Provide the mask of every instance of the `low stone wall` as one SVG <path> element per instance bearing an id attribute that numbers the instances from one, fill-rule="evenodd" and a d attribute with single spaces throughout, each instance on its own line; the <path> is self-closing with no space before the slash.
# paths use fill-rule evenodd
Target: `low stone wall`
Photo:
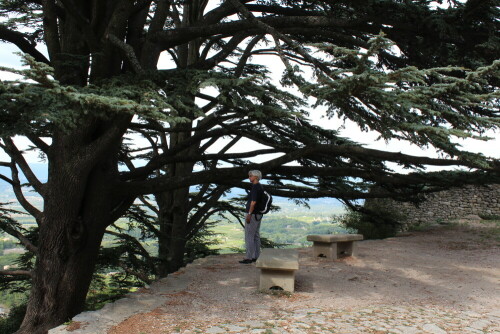
<path id="1" fill-rule="evenodd" d="M 411 203 L 394 201 L 389 199 L 383 199 L 367 200 L 365 205 L 383 207 L 391 211 L 397 212 L 406 218 L 405 224 L 409 225 L 427 223 L 444 222 L 452 220 L 464 218 L 471 215 L 482 216 L 500 216 L 500 184 L 492 184 L 483 186 L 467 186 L 459 188 L 454 188 L 444 191 L 426 195 L 426 200 L 418 205 L 418 207 Z"/>

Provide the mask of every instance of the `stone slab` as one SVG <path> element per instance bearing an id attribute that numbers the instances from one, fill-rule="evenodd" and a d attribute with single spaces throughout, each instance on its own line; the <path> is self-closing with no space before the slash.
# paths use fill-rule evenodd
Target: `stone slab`
<path id="1" fill-rule="evenodd" d="M 294 292 L 295 280 L 295 271 L 289 270 L 282 270 L 270 269 L 262 268 L 261 271 L 259 283 L 259 291 L 266 291 L 271 290 L 276 288 L 281 289 L 288 292 Z"/>
<path id="2" fill-rule="evenodd" d="M 313 241 L 313 252 L 315 257 L 325 257 L 334 260 L 344 256 L 355 256 L 357 245 L 357 241 L 363 240 L 363 235 L 359 234 L 329 234 L 325 235 L 307 235 L 307 241 Z"/>
<path id="3" fill-rule="evenodd" d="M 359 234 L 327 234 L 325 235 L 308 235 L 307 238 L 308 241 L 319 242 L 339 242 L 354 241 L 358 241 L 363 240 L 363 235 Z"/>
<path id="4" fill-rule="evenodd" d="M 285 291 L 292 292 L 294 291 L 295 276 L 295 271 L 299 269 L 298 252 L 296 249 L 271 249 L 263 249 L 256 263 L 256 267 L 261 269 L 260 275 L 259 290 L 264 291 L 275 288 L 279 288 Z"/>
<path id="5" fill-rule="evenodd" d="M 299 269 L 298 256 L 298 251 L 295 249 L 277 249 L 267 248 L 263 249 L 259 257 L 256 262 L 256 267 L 261 268 L 277 269 L 286 270 L 295 270 Z"/>

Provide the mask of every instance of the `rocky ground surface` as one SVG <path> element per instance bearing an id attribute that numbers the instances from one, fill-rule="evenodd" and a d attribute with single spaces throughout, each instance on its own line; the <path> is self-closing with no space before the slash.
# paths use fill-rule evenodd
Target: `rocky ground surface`
<path id="1" fill-rule="evenodd" d="M 103 308 L 99 311 L 82 313 L 67 324 L 51 330 L 49 334 L 126 334 L 205 333 L 433 333 L 500 333 L 500 240 L 498 223 L 482 223 L 437 227 L 424 231 L 407 233 L 402 236 L 381 240 L 359 242 L 357 256 L 332 261 L 313 257 L 311 248 L 299 249 L 300 267 L 296 275 L 296 291 L 292 294 L 258 291 L 259 270 L 253 265 L 238 264 L 242 256 L 237 254 L 214 256 L 198 260 L 170 276 Z"/>

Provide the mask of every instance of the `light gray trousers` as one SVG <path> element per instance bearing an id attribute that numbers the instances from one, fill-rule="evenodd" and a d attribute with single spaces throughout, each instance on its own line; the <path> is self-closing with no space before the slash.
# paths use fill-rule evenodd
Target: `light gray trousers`
<path id="1" fill-rule="evenodd" d="M 256 259 L 259 257 L 261 244 L 260 238 L 260 234 L 259 232 L 262 219 L 262 215 L 251 214 L 251 218 L 249 223 L 245 223 L 245 236 L 246 258 L 249 259 Z M 261 220 L 257 220 L 258 217 Z"/>

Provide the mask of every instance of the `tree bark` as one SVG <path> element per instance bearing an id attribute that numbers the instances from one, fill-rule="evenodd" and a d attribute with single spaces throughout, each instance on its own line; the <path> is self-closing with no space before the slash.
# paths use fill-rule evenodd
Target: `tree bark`
<path id="1" fill-rule="evenodd" d="M 160 277 L 164 277 L 171 273 L 176 271 L 184 265 L 184 256 L 186 247 L 187 237 L 186 224 L 187 226 L 187 202 L 189 195 L 189 189 L 181 189 L 165 194 L 158 204 L 162 213 L 159 218 L 160 228 L 160 236 L 158 240 L 159 246 L 159 254 L 160 264 L 158 271 Z"/>
<path id="2" fill-rule="evenodd" d="M 174 272 L 184 265 L 184 256 L 188 233 L 187 229 L 187 225 L 189 210 L 189 200 L 190 190 L 188 186 L 182 188 L 163 193 L 155 198 L 160 209 L 159 224 L 160 222 L 159 252 L 160 264 L 159 273 L 161 277 L 165 277 L 170 273 Z M 190 163 L 180 163 L 172 164 L 167 168 L 169 176 L 187 176 L 192 175 L 194 164 Z M 171 144 L 174 145 L 190 134 L 188 133 L 181 133 L 176 135 Z M 192 151 L 196 148 L 192 148 L 188 151 Z"/>
<path id="3" fill-rule="evenodd" d="M 67 214 L 66 210 L 59 210 L 57 216 L 49 222 L 52 228 L 40 228 L 40 238 L 45 241 L 39 248 L 29 301 L 25 317 L 20 328 L 16 333 L 21 334 L 42 334 L 68 320 L 82 311 L 89 286 L 91 281 L 98 252 L 103 233 L 102 229 L 89 233 L 85 243 L 75 243 L 72 237 L 71 225 L 76 230 L 81 223 L 77 221 L 70 222 L 65 218 Z M 59 233 L 52 233 L 55 229 Z"/>
<path id="4" fill-rule="evenodd" d="M 103 130 L 95 124 L 86 128 L 79 128 L 70 134 L 64 133 L 55 136 L 49 154 L 49 170 L 46 193 L 44 197 L 44 211 L 39 226 L 39 246 L 32 281 L 32 286 L 25 317 L 17 334 L 41 334 L 73 317 L 83 311 L 85 300 L 92 278 L 100 246 L 105 230 L 120 214 L 116 212 L 122 202 L 129 199 L 111 196 L 111 184 L 118 176 L 116 157 L 118 153 L 121 134 L 117 131 L 117 135 L 109 140 L 107 147 L 97 154 L 95 150 L 89 150 L 90 138 L 99 138 Z M 106 127 L 106 133 L 110 134 L 110 127 Z"/>

